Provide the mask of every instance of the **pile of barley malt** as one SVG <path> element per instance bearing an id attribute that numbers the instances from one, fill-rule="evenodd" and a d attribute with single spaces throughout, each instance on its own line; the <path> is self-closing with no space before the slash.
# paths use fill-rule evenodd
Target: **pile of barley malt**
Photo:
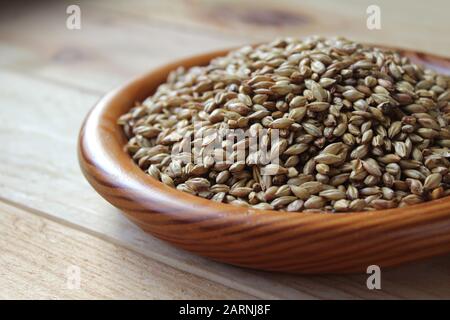
<path id="1" fill-rule="evenodd" d="M 340 212 L 382 209 L 407 206 L 450 195 L 450 125 L 450 77 L 425 69 L 398 53 L 366 46 L 341 38 L 331 39 L 312 37 L 303 40 L 291 38 L 282 39 L 255 47 L 245 47 L 213 60 L 207 66 L 174 70 L 153 95 L 121 117 L 119 122 L 129 140 L 126 148 L 138 165 L 150 175 L 168 185 L 188 193 L 216 201 L 262 209 L 294 211 L 331 211 Z M 245 140 L 236 142 L 233 149 L 244 147 L 245 161 L 221 161 L 212 156 L 206 156 L 201 164 L 195 164 L 193 153 L 183 151 L 183 147 L 193 144 L 195 123 L 201 123 L 201 130 L 229 128 L 239 128 L 255 133 L 267 128 L 269 134 L 278 129 L 280 138 L 275 145 L 269 145 L 269 152 L 278 152 L 279 164 L 258 163 L 259 155 L 248 148 Z M 207 146 L 213 139 L 203 139 L 201 146 Z M 269 167 L 276 174 L 262 174 Z"/>

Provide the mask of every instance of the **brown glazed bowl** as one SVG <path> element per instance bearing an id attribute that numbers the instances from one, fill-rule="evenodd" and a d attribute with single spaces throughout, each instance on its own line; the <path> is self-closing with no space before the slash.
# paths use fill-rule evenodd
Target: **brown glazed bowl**
<path id="1" fill-rule="evenodd" d="M 145 231 L 178 247 L 202 256 L 234 265 L 263 270 L 313 274 L 322 273 L 342 273 L 365 272 L 367 267 L 374 264 L 383 268 L 450 252 L 450 197 L 408 207 L 377 211 L 340 214 L 326 213 L 291 213 L 251 209 L 218 203 L 172 189 L 144 173 L 123 150 L 126 140 L 116 122 L 119 116 L 127 112 L 134 104 L 152 94 L 165 79 L 170 71 L 180 66 L 188 67 L 207 64 L 212 58 L 226 54 L 229 49 L 195 56 L 168 64 L 150 72 L 109 93 L 97 103 L 86 118 L 79 135 L 78 156 L 83 173 L 95 190 Z M 422 53 L 400 50 L 414 61 L 449 75 L 450 69 L 450 59 Z"/>

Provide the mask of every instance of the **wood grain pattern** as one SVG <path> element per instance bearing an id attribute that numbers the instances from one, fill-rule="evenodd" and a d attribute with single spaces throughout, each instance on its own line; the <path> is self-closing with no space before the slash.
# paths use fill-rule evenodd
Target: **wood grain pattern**
<path id="1" fill-rule="evenodd" d="M 341 35 L 360 41 L 397 45 L 450 56 L 448 44 L 440 39 L 449 31 L 450 21 L 446 18 L 450 3 L 438 0 L 421 2 L 380 0 L 376 2 L 382 9 L 382 30 L 369 31 L 365 27 L 365 8 L 373 1 L 365 0 L 322 1 L 266 0 L 249 2 L 240 0 L 222 1 L 177 0 L 169 1 L 114 0 L 76 1 L 82 9 L 82 30 L 69 31 L 65 27 L 65 8 L 74 1 L 62 0 L 3 4 L 0 13 L 0 122 L 0 202 L 14 203 L 31 215 L 38 215 L 58 223 L 63 234 L 67 227 L 136 253 L 149 260 L 161 263 L 168 270 L 183 270 L 188 275 L 197 275 L 190 281 L 199 282 L 206 279 L 258 298 L 287 299 L 347 299 L 450 298 L 450 255 L 382 271 L 382 290 L 370 291 L 365 284 L 367 275 L 325 275 L 312 277 L 255 271 L 214 262 L 175 248 L 144 233 L 92 190 L 80 172 L 76 157 L 76 139 L 83 117 L 103 93 L 142 72 L 181 57 L 207 51 L 266 40 L 281 35 L 305 36 L 310 34 Z M 8 282 L 2 282 L 0 293 L 1 297 L 42 297 L 32 278 L 28 278 L 28 292 L 23 291 L 23 273 L 10 273 Z M 308 22 L 300 24 L 273 24 L 281 15 L 272 18 L 271 13 L 274 8 L 307 16 Z M 5 271 L 10 265 L 1 255 L 20 236 L 13 234 L 0 245 L 0 269 Z M 48 294 L 60 292 L 59 283 L 51 280 L 51 274 L 40 271 Z M 172 285 L 157 276 L 154 281 L 169 297 L 180 297 Z M 259 7 L 257 20 L 247 21 L 240 18 L 255 7 Z M 30 260 L 21 260 L 23 270 L 37 268 L 29 261 L 40 257 L 29 251 Z M 121 296 L 135 297 L 144 289 L 137 285 L 133 292 L 128 291 Z M 106 285 L 99 282 L 92 295 L 100 296 Z M 208 13 L 219 13 L 228 10 L 222 17 L 209 18 Z M 66 292 L 67 299 L 80 297 L 74 292 Z M 237 12 L 242 5 L 246 10 L 244 15 Z M 199 298 L 209 297 L 205 292 L 199 292 Z"/>
<path id="2" fill-rule="evenodd" d="M 257 269 L 295 273 L 335 273 L 364 272 L 368 266 L 374 264 L 385 267 L 450 252 L 450 197 L 410 207 L 378 211 L 347 214 L 326 214 L 302 213 L 293 215 L 274 211 L 256 210 L 218 203 L 183 193 L 162 184 L 144 173 L 123 150 L 125 139 L 117 123 L 118 117 L 139 101 L 151 94 L 166 78 L 169 72 L 180 66 L 188 67 L 207 64 L 213 57 L 223 55 L 225 50 L 196 56 L 169 64 L 147 74 L 108 94 L 93 108 L 80 132 L 79 145 L 79 160 L 84 173 L 90 183 L 105 199 L 124 212 L 144 230 L 179 247 L 203 256 L 236 265 Z M 404 53 L 427 66 L 438 66 L 442 69 L 449 68 L 450 60 L 420 53 Z"/>
<path id="3" fill-rule="evenodd" d="M 0 299 L 65 299 L 69 298 L 88 299 L 192 299 L 200 298 L 217 299 L 239 298 L 248 299 L 253 297 L 221 285 L 166 266 L 127 249 L 30 213 L 9 205 L 0 203 L 0 245 L 3 249 L 0 255 L 1 267 L 0 272 L 0 288 L 10 288 L 10 291 L 0 290 Z M 70 271 L 73 266 L 78 267 L 80 271 L 80 279 L 79 286 L 68 286 Z"/>
<path id="4" fill-rule="evenodd" d="M 159 23 L 186 30 L 191 33 L 219 35 L 229 41 L 230 38 L 252 42 L 272 39 L 279 36 L 304 36 L 314 34 L 329 35 L 344 35 L 354 40 L 422 50 L 426 52 L 446 55 L 450 54 L 448 44 L 442 40 L 450 26 L 447 15 L 448 3 L 441 0 L 429 0 L 425 2 L 401 0 L 396 1 L 348 0 L 334 1 L 336 0 L 276 0 L 252 0 L 248 1 L 236 0 L 198 0 L 150 1 L 131 0 L 126 2 L 105 0 L 90 2 L 90 6 L 113 12 L 126 13 L 133 17 L 155 23 Z M 381 10 L 381 30 L 370 30 L 366 27 L 367 13 L 367 6 L 377 4 Z"/>

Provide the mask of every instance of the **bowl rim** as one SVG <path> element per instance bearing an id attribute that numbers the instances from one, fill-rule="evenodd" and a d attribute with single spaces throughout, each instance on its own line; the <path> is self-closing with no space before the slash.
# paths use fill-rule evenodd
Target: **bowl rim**
<path id="1" fill-rule="evenodd" d="M 111 195 L 106 194 L 98 187 L 99 180 L 92 177 L 95 173 L 101 182 L 127 191 L 126 200 L 138 202 L 142 211 L 151 210 L 177 217 L 179 220 L 196 221 L 203 219 L 232 217 L 246 220 L 250 218 L 258 219 L 262 216 L 278 219 L 288 219 L 292 221 L 301 217 L 309 216 L 315 220 L 351 220 L 363 222 L 368 222 L 372 219 L 374 223 L 390 216 L 400 214 L 404 216 L 405 221 L 412 219 L 426 221 L 427 215 L 423 212 L 440 212 L 439 216 L 450 218 L 450 196 L 406 207 L 368 211 L 348 212 L 289 212 L 273 210 L 266 210 L 237 206 L 225 203 L 219 203 L 183 192 L 165 185 L 144 172 L 123 149 L 126 139 L 120 127 L 116 122 L 118 117 L 131 108 L 129 104 L 132 97 L 135 101 L 140 101 L 152 94 L 158 85 L 164 82 L 169 72 L 180 66 L 190 67 L 207 63 L 213 58 L 223 55 L 236 48 L 230 48 L 208 52 L 180 59 L 151 70 L 129 81 L 108 93 L 97 102 L 85 118 L 78 137 L 78 158 L 84 175 L 91 184 L 103 197 L 121 210 L 127 211 L 123 204 L 113 199 Z M 439 68 L 444 62 L 443 70 L 450 70 L 450 59 L 432 54 L 391 47 L 377 45 L 375 46 L 400 51 L 412 58 L 416 57 Z M 119 111 L 111 111 L 120 103 L 128 104 Z M 139 94 L 143 86 L 149 87 L 146 94 Z M 185 212 L 196 213 L 189 215 Z"/>

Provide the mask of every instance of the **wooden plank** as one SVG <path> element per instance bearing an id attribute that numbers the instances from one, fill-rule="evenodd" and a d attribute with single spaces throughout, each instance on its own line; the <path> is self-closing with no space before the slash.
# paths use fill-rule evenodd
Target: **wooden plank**
<path id="1" fill-rule="evenodd" d="M 90 8 L 82 4 L 82 30 L 67 30 L 65 8 L 69 2 L 57 1 L 16 9 L 16 19 L 7 19 L 0 21 L 0 48 L 2 55 L 0 65 L 10 70 L 15 70 L 90 91 L 103 92 L 123 83 L 127 79 L 138 75 L 174 59 L 223 47 L 230 47 L 246 43 L 242 38 L 189 32 L 178 28 L 173 28 L 106 9 Z M 50 35 L 44 37 L 39 35 Z"/>
<path id="2" fill-rule="evenodd" d="M 48 2 L 34 6 L 18 7 L 15 11 L 0 22 L 0 49 L 2 53 L 1 65 L 45 78 L 82 88 L 102 92 L 121 83 L 125 80 L 161 64 L 180 57 L 215 49 L 272 39 L 279 36 L 292 35 L 301 37 L 312 34 L 341 35 L 361 41 L 413 48 L 450 56 L 450 47 L 434 34 L 445 34 L 450 27 L 450 23 L 446 16 L 449 4 L 433 0 L 428 3 L 426 12 L 420 3 L 400 1 L 377 1 L 382 11 L 382 30 L 368 30 L 366 26 L 366 7 L 372 3 L 368 0 L 360 1 L 348 0 L 337 3 L 331 0 L 298 2 L 289 0 L 273 2 L 269 1 L 248 2 L 234 1 L 133 1 L 81 1 L 82 30 L 68 30 L 65 26 L 65 9 L 71 1 Z M 409 17 L 421 16 L 420 22 Z"/>
<path id="3" fill-rule="evenodd" d="M 113 244 L 88 234 L 38 216 L 4 203 L 0 202 L 0 284 L 0 299 L 231 299 L 246 299 L 254 297 L 173 268 L 155 261 L 121 246 Z"/>
<path id="4" fill-rule="evenodd" d="M 82 119 L 97 97 L 91 94 L 47 83 L 12 72 L 0 72 L 0 94 L 2 105 L 9 106 L 0 112 L 0 139 L 2 146 L 0 157 L 0 194 L 2 198 L 34 210 L 35 214 L 66 224 L 107 241 L 133 250 L 147 257 L 201 277 L 260 298 L 308 298 L 377 298 L 422 297 L 450 297 L 450 288 L 440 285 L 450 280 L 450 256 L 385 272 L 384 289 L 376 292 L 366 289 L 366 275 L 346 276 L 318 276 L 314 277 L 274 274 L 241 269 L 206 260 L 174 248 L 152 237 L 145 234 L 99 197 L 86 183 L 78 167 L 76 156 L 76 135 Z M 23 88 L 34 88 L 24 95 Z M 412 277 L 416 277 L 414 281 L 408 282 Z"/>
<path id="5" fill-rule="evenodd" d="M 129 14 L 148 21 L 177 26 L 189 31 L 217 33 L 261 40 L 268 40 L 280 36 L 302 36 L 314 34 L 344 36 L 354 40 L 423 50 L 450 56 L 449 46 L 437 34 L 445 34 L 450 25 L 447 13 L 450 8 L 450 3 L 438 0 L 430 0 L 425 3 L 404 0 L 398 1 L 381 0 L 374 2 L 370 0 L 343 0 L 337 2 L 333 0 L 307 0 L 303 1 L 289 0 L 273 1 L 269 0 L 253 1 L 228 0 L 210 1 L 206 0 L 146 1 L 132 0 L 125 3 L 121 1 L 102 0 L 81 4 L 87 8 L 94 7 Z M 381 10 L 381 30 L 369 30 L 366 25 L 368 15 L 366 12 L 367 6 L 377 4 Z"/>

